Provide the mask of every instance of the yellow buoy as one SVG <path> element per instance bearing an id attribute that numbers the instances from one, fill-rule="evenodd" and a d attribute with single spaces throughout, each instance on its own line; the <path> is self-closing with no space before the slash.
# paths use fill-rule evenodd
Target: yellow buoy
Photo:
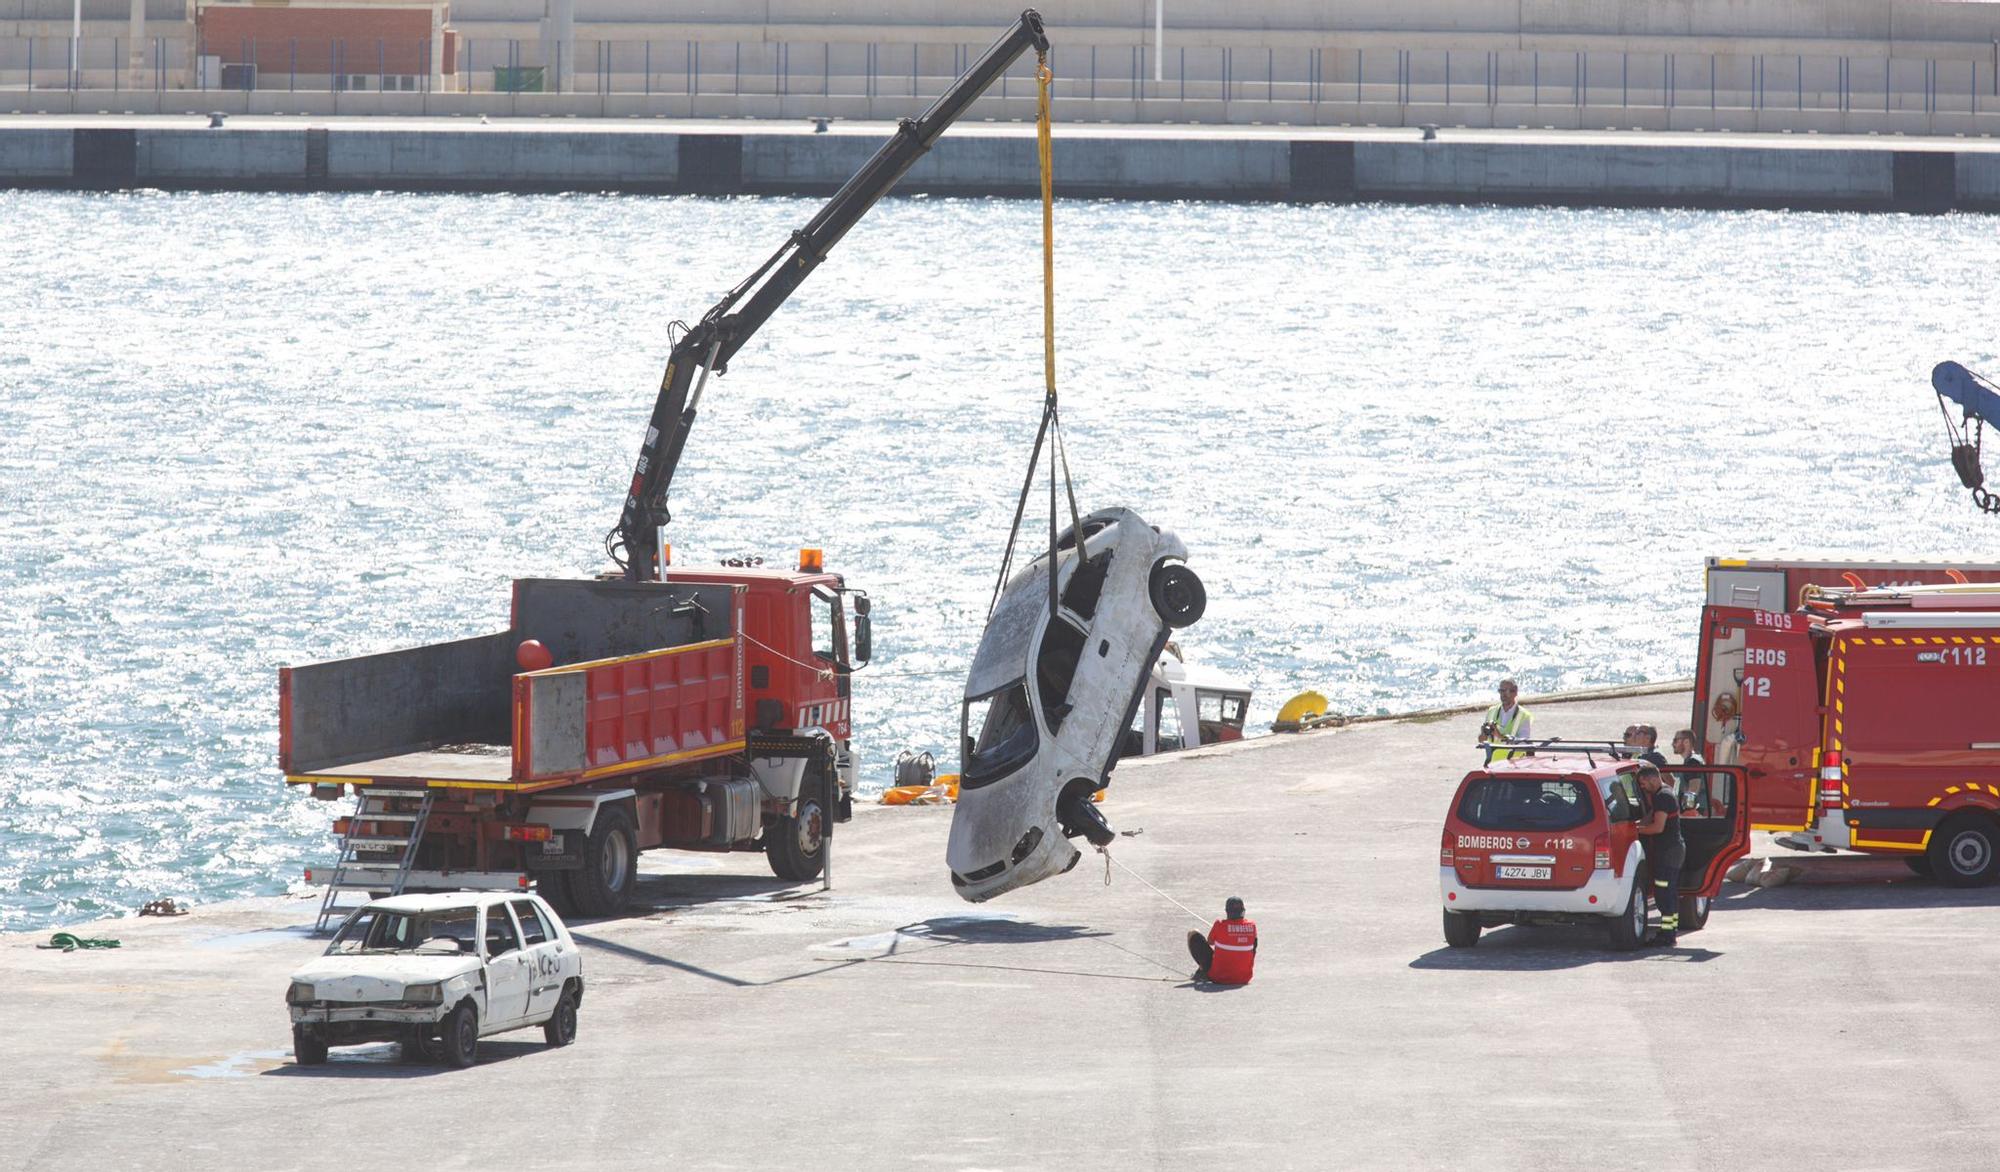
<path id="1" fill-rule="evenodd" d="M 1279 711 L 1273 726 L 1279 728 L 1295 728 L 1305 720 L 1324 715 L 1328 712 L 1329 702 L 1325 696 L 1315 691 L 1305 691 L 1288 700 Z"/>

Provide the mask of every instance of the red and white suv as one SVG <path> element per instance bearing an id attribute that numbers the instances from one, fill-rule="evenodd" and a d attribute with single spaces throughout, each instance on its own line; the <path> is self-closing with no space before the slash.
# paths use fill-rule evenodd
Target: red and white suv
<path id="1" fill-rule="evenodd" d="M 1635 773 L 1639 764 L 1616 745 L 1537 745 L 1533 755 L 1495 761 L 1468 774 L 1457 789 L 1445 821 L 1439 854 L 1444 936 L 1451 947 L 1471 947 L 1488 925 L 1578 922 L 1606 925 L 1613 948 L 1634 949 L 1647 942 L 1651 886 L 1636 828 L 1643 805 Z M 1681 804 L 1686 854 L 1680 874 L 1680 932 L 1700 930 L 1729 865 L 1747 853 L 1749 828 L 1742 769 L 1730 766 L 1668 767 L 1662 771 Z"/>

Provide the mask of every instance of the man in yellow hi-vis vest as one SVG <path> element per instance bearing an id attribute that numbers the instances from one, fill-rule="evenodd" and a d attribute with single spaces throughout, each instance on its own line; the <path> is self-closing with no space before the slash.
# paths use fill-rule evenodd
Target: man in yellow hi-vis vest
<path id="1" fill-rule="evenodd" d="M 1481 731 L 1481 739 L 1490 742 L 1524 742 L 1532 738 L 1532 715 L 1525 707 L 1518 704 L 1518 684 L 1511 678 L 1502 680 L 1498 686 L 1499 703 L 1488 709 Z M 1496 760 L 1507 759 L 1526 754 L 1519 752 L 1496 752 L 1491 757 Z"/>

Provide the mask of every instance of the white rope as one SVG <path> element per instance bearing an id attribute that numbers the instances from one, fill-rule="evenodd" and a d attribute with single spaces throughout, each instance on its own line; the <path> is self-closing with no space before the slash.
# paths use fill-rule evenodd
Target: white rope
<path id="1" fill-rule="evenodd" d="M 1205 925 L 1211 923 L 1208 919 L 1195 912 L 1121 862 L 1114 858 L 1106 847 L 1100 845 L 1097 850 L 1106 859 L 1106 886 L 1110 884 L 1110 867 L 1114 864 L 1153 891 L 1191 916 L 1198 922 Z"/>
<path id="2" fill-rule="evenodd" d="M 775 656 L 792 664 L 814 671 L 820 680 L 826 681 L 834 679 L 834 672 L 823 664 L 800 660 L 790 656 L 743 631 L 742 638 Z"/>

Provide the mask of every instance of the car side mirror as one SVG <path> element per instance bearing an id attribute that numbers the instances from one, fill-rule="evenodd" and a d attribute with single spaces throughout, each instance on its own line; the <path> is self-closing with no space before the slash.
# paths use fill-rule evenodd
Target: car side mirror
<path id="1" fill-rule="evenodd" d="M 866 664 L 872 656 L 872 623 L 871 618 L 864 609 L 858 609 L 854 622 L 854 638 L 853 657 L 856 664 Z"/>

